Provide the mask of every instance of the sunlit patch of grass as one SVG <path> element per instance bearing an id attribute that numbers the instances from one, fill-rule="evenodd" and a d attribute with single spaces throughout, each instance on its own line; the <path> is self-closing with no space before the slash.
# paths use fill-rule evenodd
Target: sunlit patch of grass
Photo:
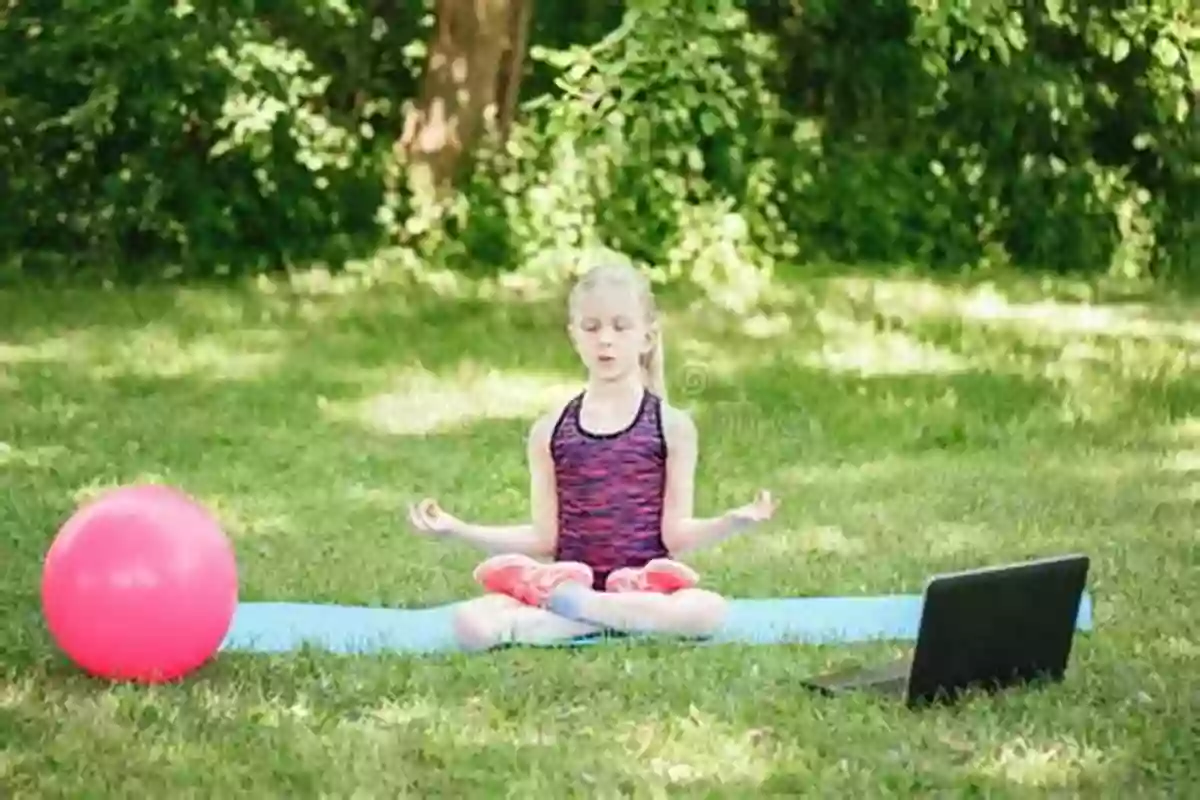
<path id="1" fill-rule="evenodd" d="M 703 782 L 734 785 L 744 789 L 759 785 L 772 773 L 774 755 L 760 744 L 761 731 L 732 726 L 695 709 L 687 717 L 666 719 L 652 718 L 624 723 L 617 730 L 604 733 L 603 738 L 615 738 L 618 747 L 624 751 L 626 768 L 642 784 L 681 788 Z"/>
<path id="2" fill-rule="evenodd" d="M 1166 460 L 1162 468 L 1168 472 L 1179 473 L 1187 473 L 1200 472 L 1200 449 L 1180 451 L 1169 456 Z"/>
<path id="3" fill-rule="evenodd" d="M 357 420 L 375 431 L 395 435 L 422 435 L 453 430 L 481 420 L 528 420 L 565 403 L 579 388 L 579 383 L 558 377 L 491 369 L 484 365 L 463 362 L 452 375 L 440 376 L 425 370 L 408 371 L 395 379 L 391 390 L 365 400 L 337 403 L 325 402 L 320 405 L 327 418 L 340 421 Z"/>
<path id="4" fill-rule="evenodd" d="M 950 520 L 939 520 L 934 522 L 923 532 L 930 544 L 931 552 L 936 558 L 950 557 L 961 558 L 986 547 L 991 532 L 987 526 L 980 522 L 966 523 Z"/>
<path id="5" fill-rule="evenodd" d="M 32 344 L 13 344 L 0 341 L 0 363 L 17 364 L 47 362 L 58 362 L 66 360 L 75 349 L 75 343 L 69 338 L 64 336 L 51 338 Z"/>
<path id="6" fill-rule="evenodd" d="M 992 284 L 967 289 L 942 286 L 931 281 L 846 279 L 832 281 L 831 291 L 841 290 L 860 304 L 890 320 L 929 331 L 928 323 L 950 324 L 949 332 L 963 338 L 963 347 L 973 350 L 991 369 L 1022 365 L 1027 369 L 1042 361 L 1048 367 L 1043 374 L 1070 377 L 1090 371 L 1125 380 L 1161 379 L 1180 376 L 1200 363 L 1200 323 L 1162 311 L 1145 304 L 1102 305 L 1054 300 L 1027 302 L 1013 301 Z M 1049 359 L 1030 359 L 1032 347 L 1058 351 Z"/>
<path id="7" fill-rule="evenodd" d="M 894 330 L 880 331 L 870 322 L 857 321 L 836 315 L 830 314 L 817 316 L 824 334 L 820 353 L 800 355 L 800 363 L 806 366 L 821 368 L 834 372 L 850 372 L 861 375 L 945 374 L 967 372 L 972 366 L 968 359 L 904 332 Z"/>
<path id="8" fill-rule="evenodd" d="M 820 525 L 801 531 L 793 538 L 796 548 L 801 551 L 813 551 L 842 556 L 855 556 L 866 552 L 868 546 L 862 538 L 848 536 L 842 528 L 832 525 Z M 782 542 L 787 540 L 777 536 L 773 541 Z M 771 539 L 766 539 L 766 549 L 770 549 L 769 543 Z"/>
<path id="9" fill-rule="evenodd" d="M 1040 330 L 1049 333 L 1077 335 L 1094 334 L 1132 339 L 1151 338 L 1176 338 L 1200 344 L 1200 325 L 1191 314 L 1189 306 L 1128 302 L 1108 303 L 1091 299 L 1092 290 L 1077 291 L 1074 297 L 1047 297 L 1027 280 L 1024 285 L 1004 285 L 994 282 L 984 282 L 973 285 L 957 285 L 926 278 L 857 277 L 833 277 L 827 283 L 848 298 L 878 307 L 883 313 L 907 317 L 912 315 L 926 317 L 959 317 Z"/>
<path id="10" fill-rule="evenodd" d="M 82 369 L 90 376 L 101 380 L 122 377 L 153 377 L 166 378 L 193 376 L 208 380 L 241 380 L 259 376 L 277 364 L 280 356 L 277 350 L 278 333 L 268 330 L 241 330 L 236 333 L 237 345 L 229 343 L 229 337 L 217 334 L 185 340 L 175 331 L 161 325 L 149 325 L 143 328 L 118 334 L 79 331 L 29 344 L 0 344 L 0 362 L 13 364 L 32 363 L 63 364 Z"/>
<path id="11" fill-rule="evenodd" d="M 683 381 L 689 400 L 712 384 L 737 384 L 736 375 L 748 369 L 787 370 L 789 361 L 801 368 L 840 377 L 861 379 L 929 375 L 955 375 L 965 381 L 983 375 L 1051 387 L 1024 420 L 1013 418 L 1022 436 L 1066 425 L 1120 431 L 1122 421 L 1146 407 L 1145 394 L 1188 385 L 1183 378 L 1200 368 L 1200 348 L 1196 340 L 1200 325 L 1179 305 L 1163 310 L 1145 303 L 1107 306 L 1085 300 L 1030 300 L 1024 287 L 1003 291 L 995 285 L 965 286 L 922 279 L 875 277 L 832 277 L 804 285 L 791 307 L 787 325 L 763 326 L 756 336 L 743 331 L 745 321 L 707 310 L 671 320 L 685 342 L 681 347 Z M 956 413 L 950 407 L 936 416 Z"/>
<path id="12" fill-rule="evenodd" d="M 1166 438 L 1170 441 L 1200 444 L 1200 416 L 1189 416 L 1179 420 L 1168 427 Z"/>
<path id="13" fill-rule="evenodd" d="M 260 537 L 269 537 L 288 534 L 297 531 L 297 524 L 291 515 L 277 508 L 264 507 L 262 503 L 255 503 L 253 497 L 237 496 L 222 496 L 210 494 L 202 494 L 197 497 L 219 522 L 229 535 L 248 541 Z"/>
<path id="14" fill-rule="evenodd" d="M 1175 392 L 1186 405 L 1187 377 L 1200 369 L 1200 328 L 1195 307 L 1178 300 L 1169 306 L 1125 302 L 1115 306 L 1084 299 L 1033 300 L 1026 289 L 987 284 L 970 286 L 941 283 L 925 279 L 873 277 L 834 277 L 815 284 L 796 308 L 801 328 L 820 328 L 822 336 L 786 336 L 774 342 L 776 349 L 790 351 L 801 365 L 861 376 L 929 373 L 1002 376 L 1051 387 L 1038 414 L 1049 424 L 1119 430 L 1127 417 L 1143 413 L 1148 393 Z"/>
<path id="15" fill-rule="evenodd" d="M 10 680 L 0 683 L 0 709 L 11 709 L 19 707 L 28 702 L 33 692 L 32 681 L 27 678 L 23 680 Z"/>
<path id="16" fill-rule="evenodd" d="M 0 442 L 0 467 L 8 466 L 42 470 L 53 469 L 56 462 L 68 454 L 67 448 L 59 445 L 47 445 L 24 448 L 14 446 L 5 442 Z"/>
<path id="17" fill-rule="evenodd" d="M 975 768 L 980 774 L 998 778 L 1020 787 L 1032 789 L 1071 788 L 1084 781 L 1094 785 L 1102 783 L 1113 759 L 1102 750 L 1067 738 L 1042 742 L 1033 742 L 1021 737 L 1004 744 L 984 757 L 977 759 Z"/>
<path id="18" fill-rule="evenodd" d="M 79 506 L 94 502 L 111 491 L 123 485 L 152 484 L 170 484 L 170 479 L 157 471 L 148 470 L 129 475 L 124 481 L 111 478 L 95 478 L 72 488 L 70 495 L 71 502 L 75 505 Z"/>
<path id="19" fill-rule="evenodd" d="M 271 331 L 242 330 L 238 334 L 239 346 L 235 348 L 215 337 L 207 337 L 186 343 L 173 333 L 159 329 L 149 328 L 132 333 L 125 341 L 111 342 L 102 354 L 90 358 L 95 376 L 103 379 L 118 376 L 157 377 L 167 378 L 191 375 L 220 380 L 235 380 L 258 376 L 278 363 L 279 353 L 271 349 L 278 337 Z"/>
<path id="20" fill-rule="evenodd" d="M 1200 417 L 1190 416 L 1160 427 L 1145 438 L 1164 449 L 1156 464 L 1156 497 L 1164 509 L 1175 506 L 1193 510 L 1200 505 Z"/>
<path id="21" fill-rule="evenodd" d="M 1200 324 L 1193 321 L 1159 318 L 1151 307 L 1143 304 L 1125 304 L 1119 307 L 1046 301 L 1035 303 L 1011 303 L 995 292 L 979 291 L 967 294 L 958 305 L 957 311 L 968 318 L 999 325 L 1010 325 L 1024 329 L 1033 329 L 1046 334 L 1063 336 L 1097 335 L 1136 340 L 1173 339 L 1193 344 L 1200 344 Z"/>
<path id="22" fill-rule="evenodd" d="M 463 545 L 414 536 L 403 522 L 406 502 L 430 494 L 470 521 L 508 523 L 529 518 L 524 441 L 531 420 L 579 388 L 578 365 L 563 336 L 561 305 L 541 305 L 515 284 L 486 302 L 481 288 L 333 279 L 314 274 L 252 288 L 0 294 L 1 417 L 0 592 L 0 786 L 18 796 L 585 796 L 1183 796 L 1200 771 L 1194 748 L 1197 453 L 1195 307 L 1108 307 L 1085 293 L 1053 300 L 1070 322 L 1055 321 L 1038 286 L 987 290 L 931 281 L 818 279 L 797 285 L 787 318 L 723 315 L 706 308 L 670 308 L 666 355 L 673 400 L 693 410 L 701 434 L 697 511 L 716 514 L 771 487 L 784 503 L 771 524 L 690 556 L 707 586 L 735 597 L 917 593 L 931 573 L 1077 550 L 1091 555 L 1095 632 L 1077 639 L 1065 684 L 973 700 L 955 709 L 915 714 L 874 695 L 824 699 L 796 689 L 798 675 L 900 652 L 899 646 L 711 647 L 627 645 L 439 657 L 226 656 L 177 687 L 112 687 L 85 679 L 53 649 L 40 622 L 36 585 L 46 545 L 72 507 L 117 484 L 163 479 L 190 492 L 218 514 L 237 549 L 243 598 L 400 606 L 445 603 L 479 593 L 470 573 L 483 554 Z"/>
<path id="23" fill-rule="evenodd" d="M 781 312 L 771 314 L 759 313 L 747 315 L 741 322 L 740 329 L 744 335 L 754 340 L 767 341 L 778 338 L 789 333 L 794 327 L 793 318 Z"/>
<path id="24" fill-rule="evenodd" d="M 1179 488 L 1173 495 L 1167 497 L 1168 500 L 1174 500 L 1196 506 L 1200 506 L 1200 480 L 1196 480 L 1190 484 Z"/>
<path id="25" fill-rule="evenodd" d="M 1200 643 L 1195 640 L 1178 636 L 1167 636 L 1160 640 L 1159 647 L 1166 655 L 1183 660 L 1188 660 L 1200 657 Z"/>

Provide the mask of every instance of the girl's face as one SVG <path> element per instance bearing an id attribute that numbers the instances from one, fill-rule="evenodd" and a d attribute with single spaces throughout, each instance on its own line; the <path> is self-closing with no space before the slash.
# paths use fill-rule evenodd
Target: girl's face
<path id="1" fill-rule="evenodd" d="M 579 297 L 574 309 L 569 332 L 574 345 L 590 374 L 600 379 L 617 380 L 639 369 L 639 357 L 648 351 L 652 341 L 652 329 L 648 326 L 636 292 L 633 287 L 622 285 L 602 285 L 587 290 Z"/>

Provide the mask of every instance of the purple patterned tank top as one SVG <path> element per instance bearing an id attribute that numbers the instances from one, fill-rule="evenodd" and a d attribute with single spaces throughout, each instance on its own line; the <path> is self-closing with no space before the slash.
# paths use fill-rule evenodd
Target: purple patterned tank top
<path id="1" fill-rule="evenodd" d="M 579 417 L 583 393 L 570 400 L 557 422 L 550 442 L 557 482 L 559 535 L 555 559 L 561 561 L 578 561 L 588 564 L 595 571 L 595 589 L 601 590 L 610 571 L 623 567 L 641 567 L 654 558 L 668 558 L 661 534 L 666 475 L 666 442 L 662 427 L 660 398 L 647 390 L 632 422 L 623 431 L 601 434 L 583 430 Z"/>

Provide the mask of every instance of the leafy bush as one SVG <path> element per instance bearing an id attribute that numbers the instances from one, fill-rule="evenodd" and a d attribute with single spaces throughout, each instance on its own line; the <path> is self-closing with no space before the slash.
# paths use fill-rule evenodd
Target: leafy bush
<path id="1" fill-rule="evenodd" d="M 591 0 L 577 7 L 538 3 L 520 123 L 502 152 L 481 151 L 445 229 L 404 235 L 406 207 L 391 154 L 406 100 L 415 95 L 429 9 L 419 0 L 404 5 L 312 0 L 280 7 L 242 2 L 194 7 L 73 0 L 57 5 L 19 3 L 0 19 L 0 46 L 13 56 L 0 63 L 0 168 L 5 169 L 9 212 L 0 224 L 0 249 L 11 254 L 56 253 L 78 264 L 122 265 L 138 273 L 167 261 L 197 273 L 345 255 L 398 234 L 417 252 L 467 270 L 523 271 L 540 278 L 562 277 L 578 250 L 605 243 L 657 267 L 665 279 L 686 279 L 736 306 L 748 304 L 773 270 L 811 260 L 917 262 L 946 270 L 1001 264 L 1097 273 L 1200 275 L 1196 248 L 1200 150 L 1195 99 L 1200 91 L 1200 24 L 1189 0 L 1029 4 L 887 0 L 874 3 L 707 0 Z"/>
<path id="2" fill-rule="evenodd" d="M 379 110 L 365 103 L 352 108 L 344 83 L 333 80 L 335 60 L 315 47 L 339 42 L 343 55 L 364 44 L 363 30 L 372 31 L 370 18 L 315 0 L 278 15 L 251 16 L 255 3 L 177 5 L 166 11 L 155 4 L 73 0 L 50 7 L 35 3 L 15 4 L 0 20 L 0 48 L 12 56 L 0 64 L 0 167 L 9 177 L 6 193 L 8 213 L 0 224 L 0 249 L 21 254 L 53 253 L 80 267 L 122 265 L 132 269 L 180 261 L 208 271 L 221 271 L 250 257 L 269 264 L 326 251 L 343 236 L 373 232 L 382 192 L 378 139 L 371 134 Z M 338 66 L 350 76 L 365 69 L 362 56 Z M 299 31 L 314 50 L 304 49 L 280 32 Z M 324 71 L 318 68 L 313 54 L 326 56 Z"/>

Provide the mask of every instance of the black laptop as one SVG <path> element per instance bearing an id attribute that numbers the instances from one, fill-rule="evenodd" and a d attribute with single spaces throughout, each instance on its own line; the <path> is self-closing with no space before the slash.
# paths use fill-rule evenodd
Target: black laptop
<path id="1" fill-rule="evenodd" d="M 805 679 L 804 686 L 828 694 L 859 690 L 872 690 L 903 697 L 908 707 L 955 701 L 970 688 L 992 691 L 1036 681 L 1061 682 L 1066 671 L 1090 563 L 1087 555 L 1070 555 L 933 576 L 926 585 L 917 641 L 912 655 L 880 667 L 848 670 Z"/>

